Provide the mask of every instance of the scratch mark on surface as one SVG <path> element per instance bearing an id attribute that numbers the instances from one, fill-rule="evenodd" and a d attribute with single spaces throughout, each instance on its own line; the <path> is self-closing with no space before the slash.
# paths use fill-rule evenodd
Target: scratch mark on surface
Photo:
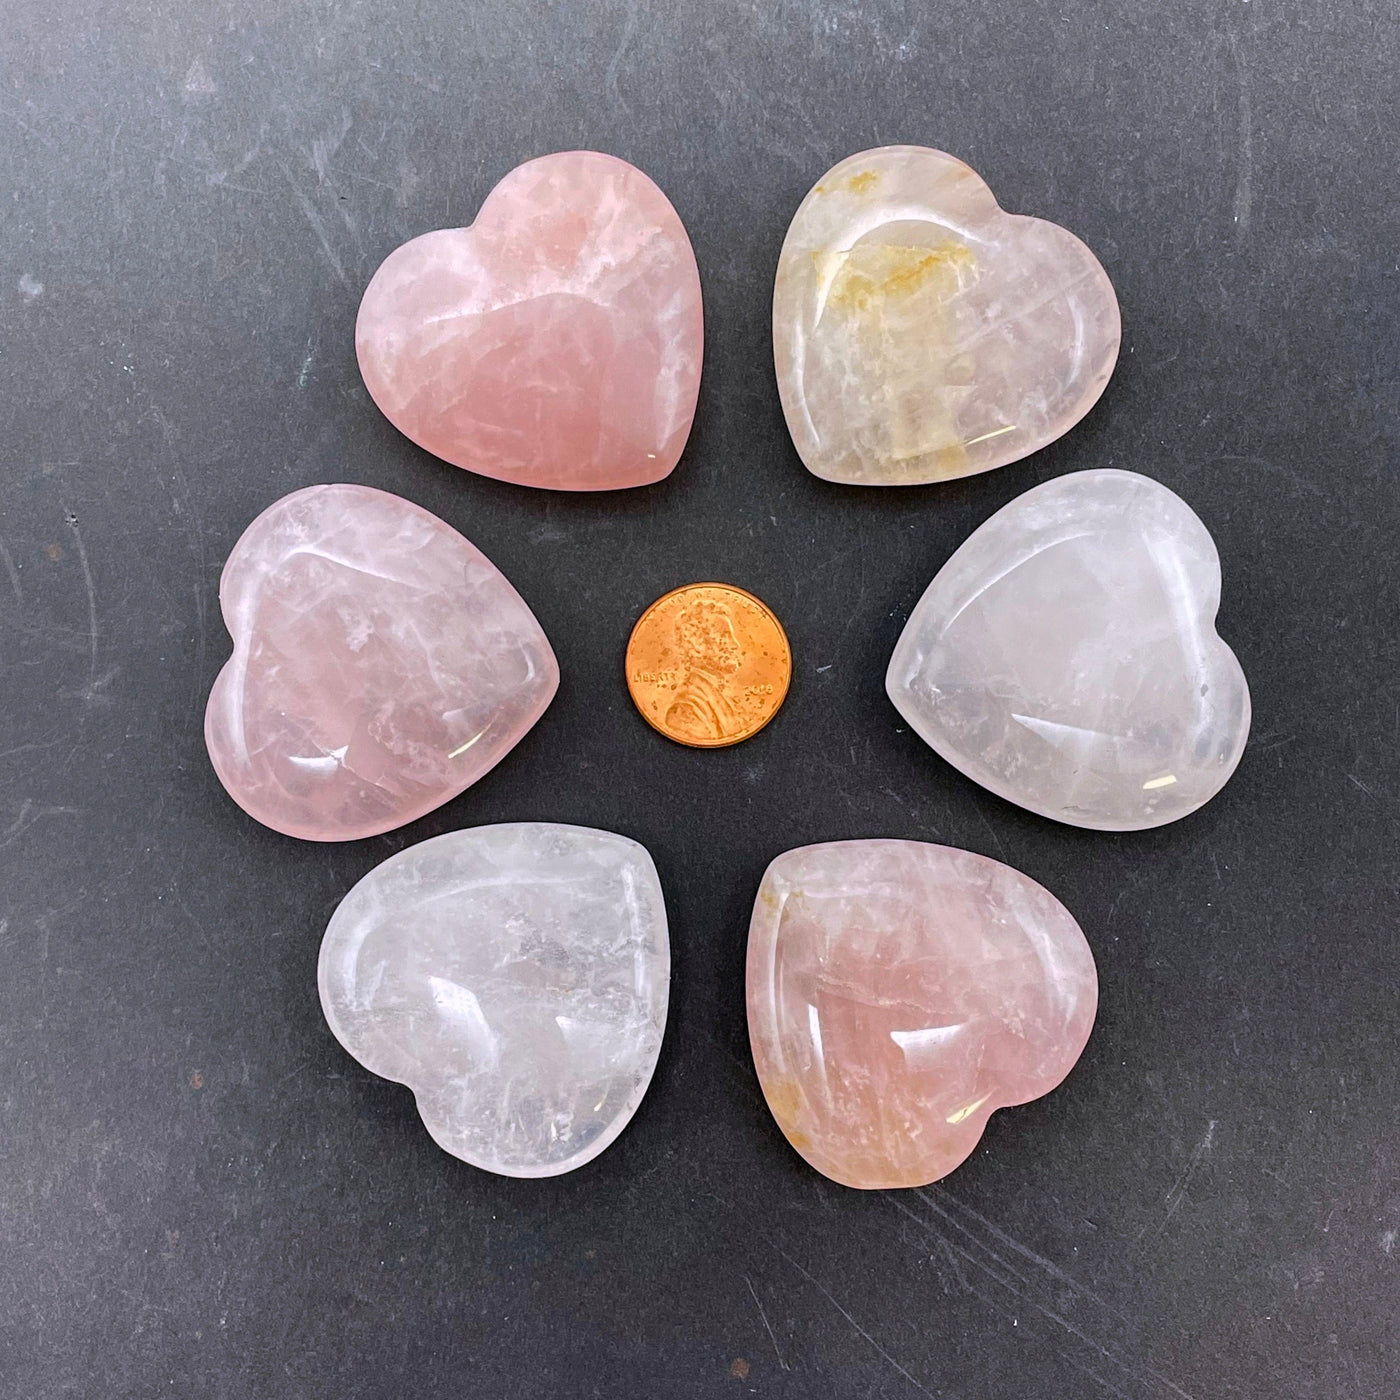
<path id="1" fill-rule="evenodd" d="M 760 1300 L 750 1278 L 745 1274 L 745 1281 L 759 1313 L 760 1317 L 772 1343 L 780 1367 L 784 1372 L 790 1369 L 783 1356 L 777 1342 L 776 1337 Z"/>
<path id="2" fill-rule="evenodd" d="M 992 838 L 1004 863 L 1009 863 L 1009 858 L 1002 840 L 985 813 L 979 804 L 976 808 L 980 819 Z"/>
<path id="3" fill-rule="evenodd" d="M 612 100 L 624 113 L 630 114 L 630 109 L 620 93 L 618 82 L 618 75 L 622 61 L 633 36 L 637 21 L 638 11 L 638 0 L 629 0 L 627 14 L 617 48 L 607 67 L 605 78 L 605 89 Z"/>
<path id="4" fill-rule="evenodd" d="M 190 909 L 180 893 L 177 885 L 172 883 L 169 893 L 173 904 L 189 922 L 206 951 L 227 963 L 229 959 L 228 955 L 211 940 L 203 923 Z"/>
<path id="5" fill-rule="evenodd" d="M 1127 892 L 1127 889 L 1120 891 L 1115 897 L 1111 905 L 1106 923 L 1106 932 L 1111 931 L 1118 908 Z"/>
<path id="6" fill-rule="evenodd" d="M 1253 143 L 1251 102 L 1246 71 L 1240 57 L 1237 43 L 1232 43 L 1239 84 L 1238 131 L 1239 146 L 1236 175 L 1236 185 L 1233 206 L 1233 216 L 1238 237 L 1243 238 L 1249 233 L 1252 214 Z"/>
<path id="7" fill-rule="evenodd" d="M 1055 1310 L 1039 1302 L 1027 1292 L 1022 1292 L 1011 1279 L 1019 1280 L 1027 1289 L 1032 1287 L 1031 1281 L 1013 1270 L 1006 1261 L 969 1233 L 968 1238 L 1010 1274 L 1010 1279 L 1003 1277 L 986 1261 L 947 1239 L 936 1235 L 929 1225 L 896 1199 L 890 1198 L 893 1204 L 935 1238 L 961 1287 L 993 1311 L 1018 1326 L 1020 1319 L 1016 1312 L 997 1302 L 973 1284 L 957 1262 L 959 1258 L 1011 1294 L 1012 1298 L 1060 1327 L 1121 1369 L 1133 1380 L 1143 1379 L 1134 1367 Z M 1060 1347 L 1055 1345 L 1056 1354 L 1070 1365 L 1093 1379 L 1103 1388 L 1123 1400 L 1130 1400 L 1126 1393 L 1097 1373 L 1082 1365 Z"/>
<path id="8" fill-rule="evenodd" d="M 22 803 L 15 819 L 5 831 L 0 834 L 0 849 L 6 848 L 12 844 L 30 828 L 40 821 L 51 816 L 70 814 L 78 814 L 80 809 L 66 806 L 40 806 L 31 799 L 25 799 Z"/>
<path id="9" fill-rule="evenodd" d="M 1366 795 L 1375 801 L 1375 793 L 1363 782 L 1353 774 L 1349 773 L 1346 776 L 1350 782 Z"/>
<path id="10" fill-rule="evenodd" d="M 297 379 L 298 387 L 304 390 L 307 386 L 314 360 L 315 352 L 314 339 L 308 338 L 307 349 Z"/>
<path id="11" fill-rule="evenodd" d="M 191 699 L 189 703 L 187 730 L 203 716 L 200 701 L 206 681 L 203 674 L 207 645 L 208 626 L 206 588 L 207 553 L 202 515 L 191 492 L 181 464 L 177 431 L 159 406 L 152 405 L 149 413 L 160 429 L 170 461 L 171 482 L 169 486 L 172 514 L 178 518 L 186 534 L 194 564 L 194 577 L 192 588 L 196 633 Z M 162 485 L 166 485 L 157 470 L 156 479 Z"/>
<path id="12" fill-rule="evenodd" d="M 931 1392 L 912 1375 L 862 1327 L 828 1290 L 799 1263 L 775 1244 L 776 1251 L 813 1286 L 817 1289 L 847 1322 L 890 1367 L 930 1400 L 935 1400 Z"/>
<path id="13" fill-rule="evenodd" d="M 1205 1132 L 1193 1150 L 1187 1164 L 1167 1194 L 1165 1201 L 1167 1207 L 1166 1214 L 1154 1234 L 1160 1236 L 1184 1200 L 1192 1180 L 1201 1163 L 1212 1148 L 1217 1120 L 1209 1120 Z"/>
<path id="14" fill-rule="evenodd" d="M 0 539 L 0 562 L 2 562 L 7 573 L 17 602 L 22 605 L 24 601 L 18 570 L 8 549 Z"/>
<path id="15" fill-rule="evenodd" d="M 296 183 L 287 167 L 283 165 L 283 170 L 305 218 L 315 234 L 324 257 L 337 277 L 348 290 L 352 284 L 335 250 L 324 222 L 309 198 Z"/>
<path id="16" fill-rule="evenodd" d="M 61 691 L 63 697 L 79 699 L 89 703 L 110 703 L 110 697 L 105 694 L 107 688 L 120 673 L 120 666 L 111 665 L 99 675 L 91 676 L 85 684 L 75 689 Z"/>
<path id="17" fill-rule="evenodd" d="M 922 1218 L 893 1194 L 885 1198 L 933 1240 L 960 1287 L 1016 1326 L 1023 1318 L 977 1286 L 958 1260 L 1010 1295 L 1021 1311 L 1031 1310 L 1077 1340 L 1123 1373 L 1119 1381 L 1129 1381 L 1151 1396 L 1170 1396 L 1174 1400 L 1193 1400 L 1186 1391 L 1135 1356 L 1131 1336 L 1134 1324 L 1123 1314 L 1049 1260 L 1024 1245 L 948 1192 L 932 1186 L 913 1193 L 939 1218 L 935 1221 Z M 1074 1306 L 1088 1304 L 1101 1311 L 1100 1326 L 1119 1329 L 1119 1339 L 1103 1340 L 1065 1314 Z M 1106 1392 L 1128 1399 L 1123 1390 L 1051 1342 L 1062 1359 L 1096 1381 Z M 1016 1267 L 1012 1255 L 1035 1267 L 1029 1271 Z M 961 1238 L 956 1240 L 943 1232 L 950 1227 Z M 969 1219 L 966 1224 L 952 1213 L 953 1208 Z M 1037 1335 L 1023 1328 L 1029 1338 Z M 999 1252 L 997 1244 L 1010 1253 Z"/>
<path id="18" fill-rule="evenodd" d="M 1206 465 L 1211 465 L 1222 462 L 1247 465 L 1271 472 L 1282 477 L 1300 490 L 1316 496 L 1325 501 L 1329 500 L 1326 492 L 1295 470 L 1280 464 L 1255 456 L 1225 453 L 1213 456 Z M 1196 471 L 1196 467 L 1188 467 L 1188 472 Z"/>
<path id="19" fill-rule="evenodd" d="M 309 1058 L 280 1077 L 274 1084 L 274 1088 L 279 1088 L 302 1073 L 312 1062 Z"/>
<path id="20" fill-rule="evenodd" d="M 335 124 L 326 131 L 313 139 L 310 153 L 313 166 L 316 172 L 318 185 L 324 185 L 326 181 L 326 171 L 329 162 L 338 151 L 350 129 L 352 122 L 350 111 L 346 107 L 341 112 Z"/>
<path id="21" fill-rule="evenodd" d="M 218 169 L 206 171 L 206 184 L 212 188 L 223 188 L 247 193 L 262 194 L 266 192 L 230 182 L 230 176 L 239 176 L 262 154 L 266 131 L 265 126 L 260 129 L 257 141 L 251 146 L 231 169 Z"/>
<path id="22" fill-rule="evenodd" d="M 1001 1280 L 984 1264 L 979 1264 L 964 1250 L 956 1247 L 945 1238 L 936 1238 L 937 1248 L 959 1289 L 966 1294 L 976 1298 L 995 1313 L 1004 1317 L 1015 1317 L 1010 1311 L 976 1286 L 964 1268 L 962 1260 L 973 1263 L 996 1282 L 1017 1296 L 1011 1286 Z M 896 1206 L 927 1233 L 931 1234 L 927 1223 L 895 1199 L 891 1198 Z"/>
<path id="23" fill-rule="evenodd" d="M 79 527 L 76 514 L 70 510 L 65 510 L 65 519 L 72 531 L 84 581 L 89 621 L 89 689 L 97 683 L 98 639 L 99 635 L 95 583 L 88 556 Z"/>
<path id="24" fill-rule="evenodd" d="M 1380 1235 L 1379 1242 L 1381 1251 L 1388 1257 L 1392 1256 L 1397 1240 L 1400 1236 L 1395 1229 L 1387 1229 Z"/>
<path id="25" fill-rule="evenodd" d="M 0 760 L 32 752 L 44 751 L 57 746 L 63 739 L 56 738 L 51 740 L 25 743 L 0 752 Z"/>
<path id="26" fill-rule="evenodd" d="M 1109 1393 L 1121 1400 L 1130 1400 L 1128 1394 L 1114 1385 L 1098 1373 L 1067 1355 L 1060 1353 L 1062 1358 L 1072 1367 L 1088 1377 Z"/>
<path id="27" fill-rule="evenodd" d="M 834 651 L 839 655 L 844 649 L 847 639 L 858 621 L 867 598 L 869 585 L 867 566 L 870 551 L 864 547 L 864 537 L 863 532 L 855 547 L 860 571 L 855 600 L 848 608 L 847 623 L 843 628 L 834 646 Z"/>
<path id="28" fill-rule="evenodd" d="M 929 1205 L 952 1222 L 952 1218 L 933 1199 L 935 1193 L 950 1205 L 955 1205 L 997 1240 L 1058 1281 L 1126 1324 L 1130 1321 L 1123 1313 L 1113 1308 L 1095 1293 L 1049 1260 L 998 1228 L 994 1223 L 971 1208 L 946 1191 L 933 1188 L 922 1188 L 916 1193 Z"/>

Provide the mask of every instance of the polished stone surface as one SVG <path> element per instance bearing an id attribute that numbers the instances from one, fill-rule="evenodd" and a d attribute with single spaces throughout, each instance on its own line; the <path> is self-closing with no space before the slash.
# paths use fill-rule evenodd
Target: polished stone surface
<path id="1" fill-rule="evenodd" d="M 457 831 L 412 846 L 378 865 L 351 890 L 331 918 L 321 947 L 318 976 L 323 1011 L 336 1038 L 367 1070 L 412 1088 L 423 1123 L 440 1147 L 477 1167 L 515 1177 L 550 1177 L 579 1167 L 602 1152 L 630 1121 L 652 1077 L 665 1028 L 669 987 L 669 943 L 662 891 L 652 859 L 641 844 L 611 832 L 551 823 L 516 823 Z"/>
<path id="2" fill-rule="evenodd" d="M 375 402 L 395 426 L 430 452 L 469 470 L 521 484 L 572 490 L 597 490 L 648 484 L 664 478 L 676 465 L 689 433 L 696 405 L 703 347 L 701 290 L 695 257 L 681 220 L 661 190 L 640 170 L 610 155 L 573 150 L 531 160 L 510 171 L 489 193 L 471 227 L 427 232 L 396 249 L 381 265 L 364 293 L 355 332 L 362 376 Z"/>
<path id="3" fill-rule="evenodd" d="M 246 812 L 281 833 L 313 840 L 344 840 L 382 833 L 416 819 L 462 792 L 503 758 L 543 713 L 558 687 L 556 657 L 532 612 L 499 570 L 474 546 L 438 517 L 392 494 L 357 485 L 322 485 L 299 490 L 277 501 L 254 520 L 236 544 L 223 571 L 219 599 L 235 651 L 214 682 L 206 710 L 205 738 L 218 779 Z"/>
<path id="4" fill-rule="evenodd" d="M 760 1082 L 772 1114 L 794 1147 L 818 1172 L 858 1189 L 926 1185 L 953 1170 L 973 1151 L 993 1110 L 1046 1095 L 1069 1073 L 1087 1041 L 1097 1006 L 1097 977 L 1092 954 L 1074 918 L 1046 889 L 1004 864 L 966 851 L 913 841 L 876 839 L 816 844 L 784 852 L 766 870 L 754 905 L 747 954 L 747 997 L 751 1045 Z"/>
<path id="5" fill-rule="evenodd" d="M 1162 484 L 1135 473 L 1106 469 L 1060 476 L 1018 496 L 975 531 L 941 568 L 909 618 L 888 666 L 886 689 L 901 715 L 945 759 L 988 789 L 1028 809 L 1073 825 L 1108 831 L 1155 827 L 1187 815 L 1217 794 L 1240 760 L 1250 724 L 1250 695 L 1239 661 L 1213 629 L 1222 586 L 1219 559 L 1209 532 L 1187 504 Z"/>
<path id="6" fill-rule="evenodd" d="M 792 220 L 780 256 L 773 299 L 773 336 L 778 384 L 789 431 L 804 464 L 820 478 L 862 484 L 926 483 L 985 471 L 1025 457 L 1067 432 L 1097 401 L 1114 369 L 1120 342 L 1120 315 L 1112 283 L 1092 252 L 1068 230 L 1039 218 L 1005 213 L 978 173 L 951 155 L 919 146 L 890 146 L 854 154 L 834 166 L 805 197 Z"/>

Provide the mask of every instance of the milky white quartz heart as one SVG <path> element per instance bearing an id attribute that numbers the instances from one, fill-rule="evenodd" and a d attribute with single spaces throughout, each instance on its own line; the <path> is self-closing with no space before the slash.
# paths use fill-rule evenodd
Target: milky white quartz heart
<path id="1" fill-rule="evenodd" d="M 696 405 L 703 347 L 701 291 L 695 257 L 681 220 L 661 190 L 643 172 L 610 155 L 576 150 L 534 159 L 511 170 L 489 193 L 471 227 L 426 233 L 399 247 L 381 265 L 364 294 L 355 332 L 362 377 L 376 403 L 395 426 L 430 452 L 474 472 L 531 486 L 590 491 L 658 482 L 675 467 L 689 433 Z"/>
<path id="2" fill-rule="evenodd" d="M 253 521 L 232 550 L 220 581 L 220 602 L 235 650 L 213 685 L 206 710 L 205 739 L 217 775 L 235 801 L 260 822 L 288 835 L 316 840 L 345 840 L 382 833 L 416 819 L 462 792 L 503 758 L 543 713 L 557 689 L 559 674 L 553 651 L 530 609 L 502 574 L 479 550 L 438 517 L 392 494 L 359 485 L 323 485 L 297 491 L 276 502 Z"/>
<path id="3" fill-rule="evenodd" d="M 920 146 L 889 146 L 851 155 L 831 169 L 800 203 L 781 249 L 774 291 L 773 335 L 778 386 L 789 431 L 804 464 L 820 478 L 859 484 L 912 484 L 965 476 L 1017 461 L 1060 437 L 1085 415 L 1103 392 L 1116 362 L 1121 334 L 1118 301 L 1103 267 L 1080 240 L 1059 225 L 1002 211 L 982 177 L 957 158 Z"/>
<path id="4" fill-rule="evenodd" d="M 321 948 L 318 975 L 322 1008 L 335 1037 L 367 1070 L 411 1087 L 427 1131 L 444 1150 L 478 1167 L 514 1177 L 546 1177 L 573 1170 L 601 1153 L 625 1127 L 642 1099 L 656 1065 L 666 1019 L 669 984 L 669 943 L 662 891 L 652 859 L 641 844 L 611 832 L 551 823 L 518 823 L 457 831 L 410 847 L 377 866 L 350 891 L 330 920 Z"/>
<path id="5" fill-rule="evenodd" d="M 1044 1096 L 1068 1074 L 1087 1042 L 1097 1006 L 1097 976 L 1091 952 L 1074 918 L 1047 890 L 1004 864 L 966 851 L 913 841 L 878 839 L 828 843 L 789 850 L 768 866 L 755 901 L 747 953 L 747 999 L 751 1044 L 759 1080 L 772 1114 L 795 1149 L 817 1170 L 842 1184 L 861 1188 L 920 1187 L 951 1172 L 975 1147 L 993 1110 Z"/>
<path id="6" fill-rule="evenodd" d="M 1181 818 L 1211 799 L 1232 775 L 1245 745 L 1251 714 L 1248 688 L 1238 660 L 1213 629 L 1222 580 L 1216 547 L 1202 522 L 1178 496 L 1154 480 L 1123 470 L 1094 470 L 1063 476 L 1027 491 L 991 517 L 949 558 L 914 609 L 893 653 L 885 685 L 903 718 L 945 759 L 991 791 L 1032 811 L 1073 825 L 1104 830 L 1141 830 Z"/>

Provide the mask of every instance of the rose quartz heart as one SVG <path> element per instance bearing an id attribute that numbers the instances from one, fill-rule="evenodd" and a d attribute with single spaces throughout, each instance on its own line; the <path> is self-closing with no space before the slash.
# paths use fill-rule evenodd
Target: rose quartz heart
<path id="1" fill-rule="evenodd" d="M 777 857 L 763 877 L 752 916 L 747 955 L 747 997 L 751 1047 L 767 1105 L 792 1145 L 818 1172 L 858 1189 L 921 1186 L 945 1176 L 972 1153 L 993 1110 L 1046 1095 L 1069 1073 L 1087 1041 L 1098 1002 L 1093 955 L 1072 916 L 1046 889 L 1004 864 L 966 851 L 905 840 L 855 840 L 802 847 Z"/>
<path id="2" fill-rule="evenodd" d="M 827 480 L 874 485 L 926 483 L 986 471 L 1026 457 L 1067 432 L 1097 402 L 1115 366 L 1122 330 L 1113 284 L 1092 252 L 1067 229 L 1041 219 L 1004 212 L 981 177 L 956 157 L 924 147 L 890 146 L 851 155 L 831 169 L 805 197 L 794 216 L 780 253 L 773 300 L 775 367 L 782 405 L 793 441 L 808 470 Z"/>
<path id="3" fill-rule="evenodd" d="M 312 840 L 345 840 L 376 835 L 412 821 L 459 794 L 494 766 L 536 722 L 557 690 L 559 672 L 550 644 L 529 608 L 498 569 L 473 545 L 433 514 L 392 494 L 357 485 L 322 485 L 290 493 L 259 515 L 236 543 L 222 574 L 219 599 L 235 651 L 214 682 L 206 712 L 205 739 L 216 774 L 235 801 L 257 820 L 285 834 Z"/>
<path id="4" fill-rule="evenodd" d="M 662 192 L 643 172 L 610 155 L 578 150 L 534 159 L 511 170 L 488 195 L 471 227 L 429 232 L 397 248 L 381 265 L 363 295 L 355 341 L 363 379 L 376 403 L 401 432 L 437 456 L 480 474 L 531 486 L 597 491 L 652 483 L 672 472 L 687 440 L 695 410 L 703 349 L 701 288 L 695 258 L 681 219 Z"/>

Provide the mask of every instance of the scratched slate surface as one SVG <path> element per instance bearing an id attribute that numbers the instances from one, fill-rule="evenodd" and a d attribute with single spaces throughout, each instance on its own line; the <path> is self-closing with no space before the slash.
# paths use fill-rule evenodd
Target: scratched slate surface
<path id="1" fill-rule="evenodd" d="M 1400 432 L 1400 283 L 1395 250 L 1397 8 L 1386 0 L 1116 0 L 654 4 L 323 0 L 0 0 L 0 1278 L 0 1393 L 6 1397 L 726 1397 L 1392 1398 L 1400 1392 L 1400 1078 L 1397 1067 L 1397 438 Z M 390 851 L 461 824 L 549 818 L 625 831 L 652 849 L 668 893 L 675 961 L 671 1022 L 654 1087 L 617 1145 L 569 1178 L 521 1183 L 473 1171 L 433 1147 L 403 1090 L 359 1072 L 322 1024 L 313 980 L 320 932 L 339 897 Z M 1050 475 L 1110 463 L 1149 472 L 1183 494 L 1214 532 L 1226 569 L 1221 625 L 1253 684 L 1256 730 L 1237 777 L 1207 809 L 1166 830 L 1115 836 L 1061 828 L 995 800 L 940 762 L 901 726 L 881 693 L 882 668 L 909 607 L 951 550 L 995 508 Z M 766 861 L 796 843 L 866 834 L 934 839 L 1004 858 L 1053 889 L 1080 918 L 1099 960 L 1103 1008 L 1089 1050 L 1062 1090 L 994 1119 L 975 1158 L 926 1192 L 860 1195 L 818 1179 L 785 1145 L 761 1103 L 747 1051 L 741 976 L 747 909 Z M 515 581 L 555 641 L 565 680 L 551 712 L 503 766 L 447 808 L 388 838 L 342 846 L 301 845 L 253 825 L 218 788 L 201 746 L 202 701 L 228 649 L 215 597 L 220 563 L 251 516 L 291 488 L 344 479 L 399 491 L 461 528 Z M 1100 253 L 1123 300 L 1125 351 L 1106 397 L 1077 430 L 1030 461 L 955 485 L 883 492 L 833 488 L 803 471 L 786 438 L 771 377 L 767 304 L 779 241 L 801 195 L 839 156 L 894 140 L 941 145 L 982 170 L 1007 207 L 1063 221 Z M 524 157 L 579 145 L 617 152 L 657 178 L 691 229 L 707 294 L 707 365 L 696 430 L 679 470 L 657 489 L 575 499 L 480 480 L 427 458 L 380 419 L 358 381 L 350 335 L 360 289 L 399 241 L 470 216 L 495 179 Z M 780 720 L 738 749 L 702 754 L 667 744 L 629 709 L 619 662 L 637 611 L 668 586 L 712 575 L 755 589 L 788 623 L 798 665 Z"/>

